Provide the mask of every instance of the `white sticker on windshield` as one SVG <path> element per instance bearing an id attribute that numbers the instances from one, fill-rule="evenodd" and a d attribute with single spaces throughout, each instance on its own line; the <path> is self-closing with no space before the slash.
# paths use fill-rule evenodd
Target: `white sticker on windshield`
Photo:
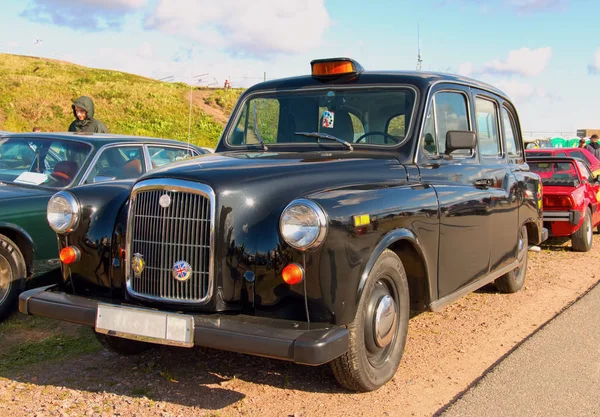
<path id="1" fill-rule="evenodd" d="M 323 114 L 322 121 L 322 127 L 325 128 L 333 128 L 334 126 L 334 113 L 333 111 L 329 111 L 325 110 Z"/>
<path id="2" fill-rule="evenodd" d="M 48 175 L 42 173 L 28 172 L 24 172 L 18 176 L 14 181 L 14 183 L 18 183 L 36 185 L 40 185 L 48 180 Z"/>

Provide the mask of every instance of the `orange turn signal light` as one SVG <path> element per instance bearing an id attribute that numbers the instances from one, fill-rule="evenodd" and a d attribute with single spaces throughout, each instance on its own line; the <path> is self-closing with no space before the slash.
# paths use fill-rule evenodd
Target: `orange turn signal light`
<path id="1" fill-rule="evenodd" d="M 336 58 L 332 59 L 314 60 L 311 63 L 311 71 L 313 77 L 328 77 L 347 74 L 355 74 L 363 71 L 363 68 L 356 62 L 348 58 Z"/>
<path id="2" fill-rule="evenodd" d="M 287 265 L 282 272 L 282 277 L 285 282 L 289 285 L 294 285 L 300 283 L 304 278 L 304 269 L 300 265 L 296 263 L 292 263 Z"/>
<path id="3" fill-rule="evenodd" d="M 76 262 L 79 261 L 80 257 L 80 252 L 78 248 L 71 246 L 63 248 L 60 252 L 60 259 L 63 264 L 71 264 Z"/>

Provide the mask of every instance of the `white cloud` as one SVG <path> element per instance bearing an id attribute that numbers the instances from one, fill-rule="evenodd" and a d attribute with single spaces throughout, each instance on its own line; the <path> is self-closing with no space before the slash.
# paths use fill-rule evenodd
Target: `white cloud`
<path id="1" fill-rule="evenodd" d="M 565 8 L 569 0 L 507 0 L 508 5 L 513 8 L 520 12 L 526 13 L 529 12 L 537 12 L 549 10 L 555 10 Z"/>
<path id="2" fill-rule="evenodd" d="M 470 62 L 466 62 L 459 65 L 457 70 L 457 74 L 462 75 L 468 77 L 472 75 L 475 71 L 473 64 Z"/>
<path id="3" fill-rule="evenodd" d="M 136 52 L 136 54 L 138 57 L 150 59 L 154 57 L 154 49 L 150 43 L 148 42 L 143 42 L 138 48 Z"/>
<path id="4" fill-rule="evenodd" d="M 560 98 L 551 94 L 543 87 L 535 87 L 528 83 L 516 80 L 503 80 L 492 84 L 508 95 L 511 100 L 518 102 L 522 102 L 536 98 L 542 98 L 552 100 L 560 100 Z"/>
<path id="5" fill-rule="evenodd" d="M 594 59 L 592 63 L 588 65 L 588 72 L 591 74 L 600 74 L 600 47 L 596 52 L 594 56 Z"/>
<path id="6" fill-rule="evenodd" d="M 194 0 L 160 0 L 155 9 L 147 15 L 145 24 L 146 28 L 158 30 L 162 32 L 190 37 L 200 44 L 216 47 L 237 55 L 264 56 L 281 53 L 291 54 L 305 51 L 318 46 L 321 42 L 324 31 L 330 26 L 331 22 L 323 0 L 256 0 L 249 2 L 241 2 L 237 0 L 221 0 L 217 2 L 198 2 Z"/>
<path id="7" fill-rule="evenodd" d="M 123 24 L 125 14 L 137 11 L 147 6 L 147 0 L 30 0 L 29 6 L 20 14 L 33 21 L 52 24 L 86 31 L 99 31 L 109 29 L 120 29 Z"/>
<path id="8" fill-rule="evenodd" d="M 548 66 L 552 53 L 551 47 L 540 48 L 536 49 L 530 49 L 525 47 L 517 50 L 510 51 L 506 60 L 493 60 L 484 64 L 482 72 L 495 74 L 533 76 L 540 75 Z"/>

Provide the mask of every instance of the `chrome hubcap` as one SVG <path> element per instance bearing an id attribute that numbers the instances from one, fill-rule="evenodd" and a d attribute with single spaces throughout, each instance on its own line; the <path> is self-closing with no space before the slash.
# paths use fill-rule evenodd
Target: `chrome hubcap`
<path id="1" fill-rule="evenodd" d="M 374 333 L 376 345 L 382 348 L 387 346 L 392 340 L 396 330 L 397 310 L 396 303 L 390 295 L 385 295 L 378 300 L 375 312 Z"/>
<path id="2" fill-rule="evenodd" d="M 5 257 L 0 255 L 0 305 L 4 303 L 10 291 L 12 283 L 12 270 L 8 261 Z"/>

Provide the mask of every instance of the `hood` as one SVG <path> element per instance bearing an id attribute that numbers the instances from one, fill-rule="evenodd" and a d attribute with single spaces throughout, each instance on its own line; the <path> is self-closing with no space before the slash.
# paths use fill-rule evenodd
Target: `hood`
<path id="1" fill-rule="evenodd" d="M 87 119 L 89 120 L 93 118 L 94 116 L 94 105 L 93 100 L 89 97 L 85 96 L 81 96 L 73 103 L 72 107 L 75 118 L 77 118 L 76 114 L 75 113 L 75 106 L 82 108 L 87 111 Z"/>
<path id="2" fill-rule="evenodd" d="M 15 199 L 36 197 L 41 196 L 51 196 L 60 190 L 55 190 L 22 186 L 16 185 L 0 185 L 0 203 L 5 203 Z"/>
<path id="3" fill-rule="evenodd" d="M 154 170 L 140 178 L 140 180 L 151 178 L 174 178 L 205 183 L 209 185 L 215 190 L 249 189 L 257 186 L 275 193 L 290 192 L 299 196 L 310 191 L 316 191 L 326 188 L 335 188 L 339 186 L 359 184 L 396 182 L 406 180 L 406 171 L 396 158 L 385 153 L 375 154 L 371 152 L 319 152 L 294 153 L 260 152 L 248 153 L 227 152 L 205 155 L 189 160 L 167 165 Z"/>

